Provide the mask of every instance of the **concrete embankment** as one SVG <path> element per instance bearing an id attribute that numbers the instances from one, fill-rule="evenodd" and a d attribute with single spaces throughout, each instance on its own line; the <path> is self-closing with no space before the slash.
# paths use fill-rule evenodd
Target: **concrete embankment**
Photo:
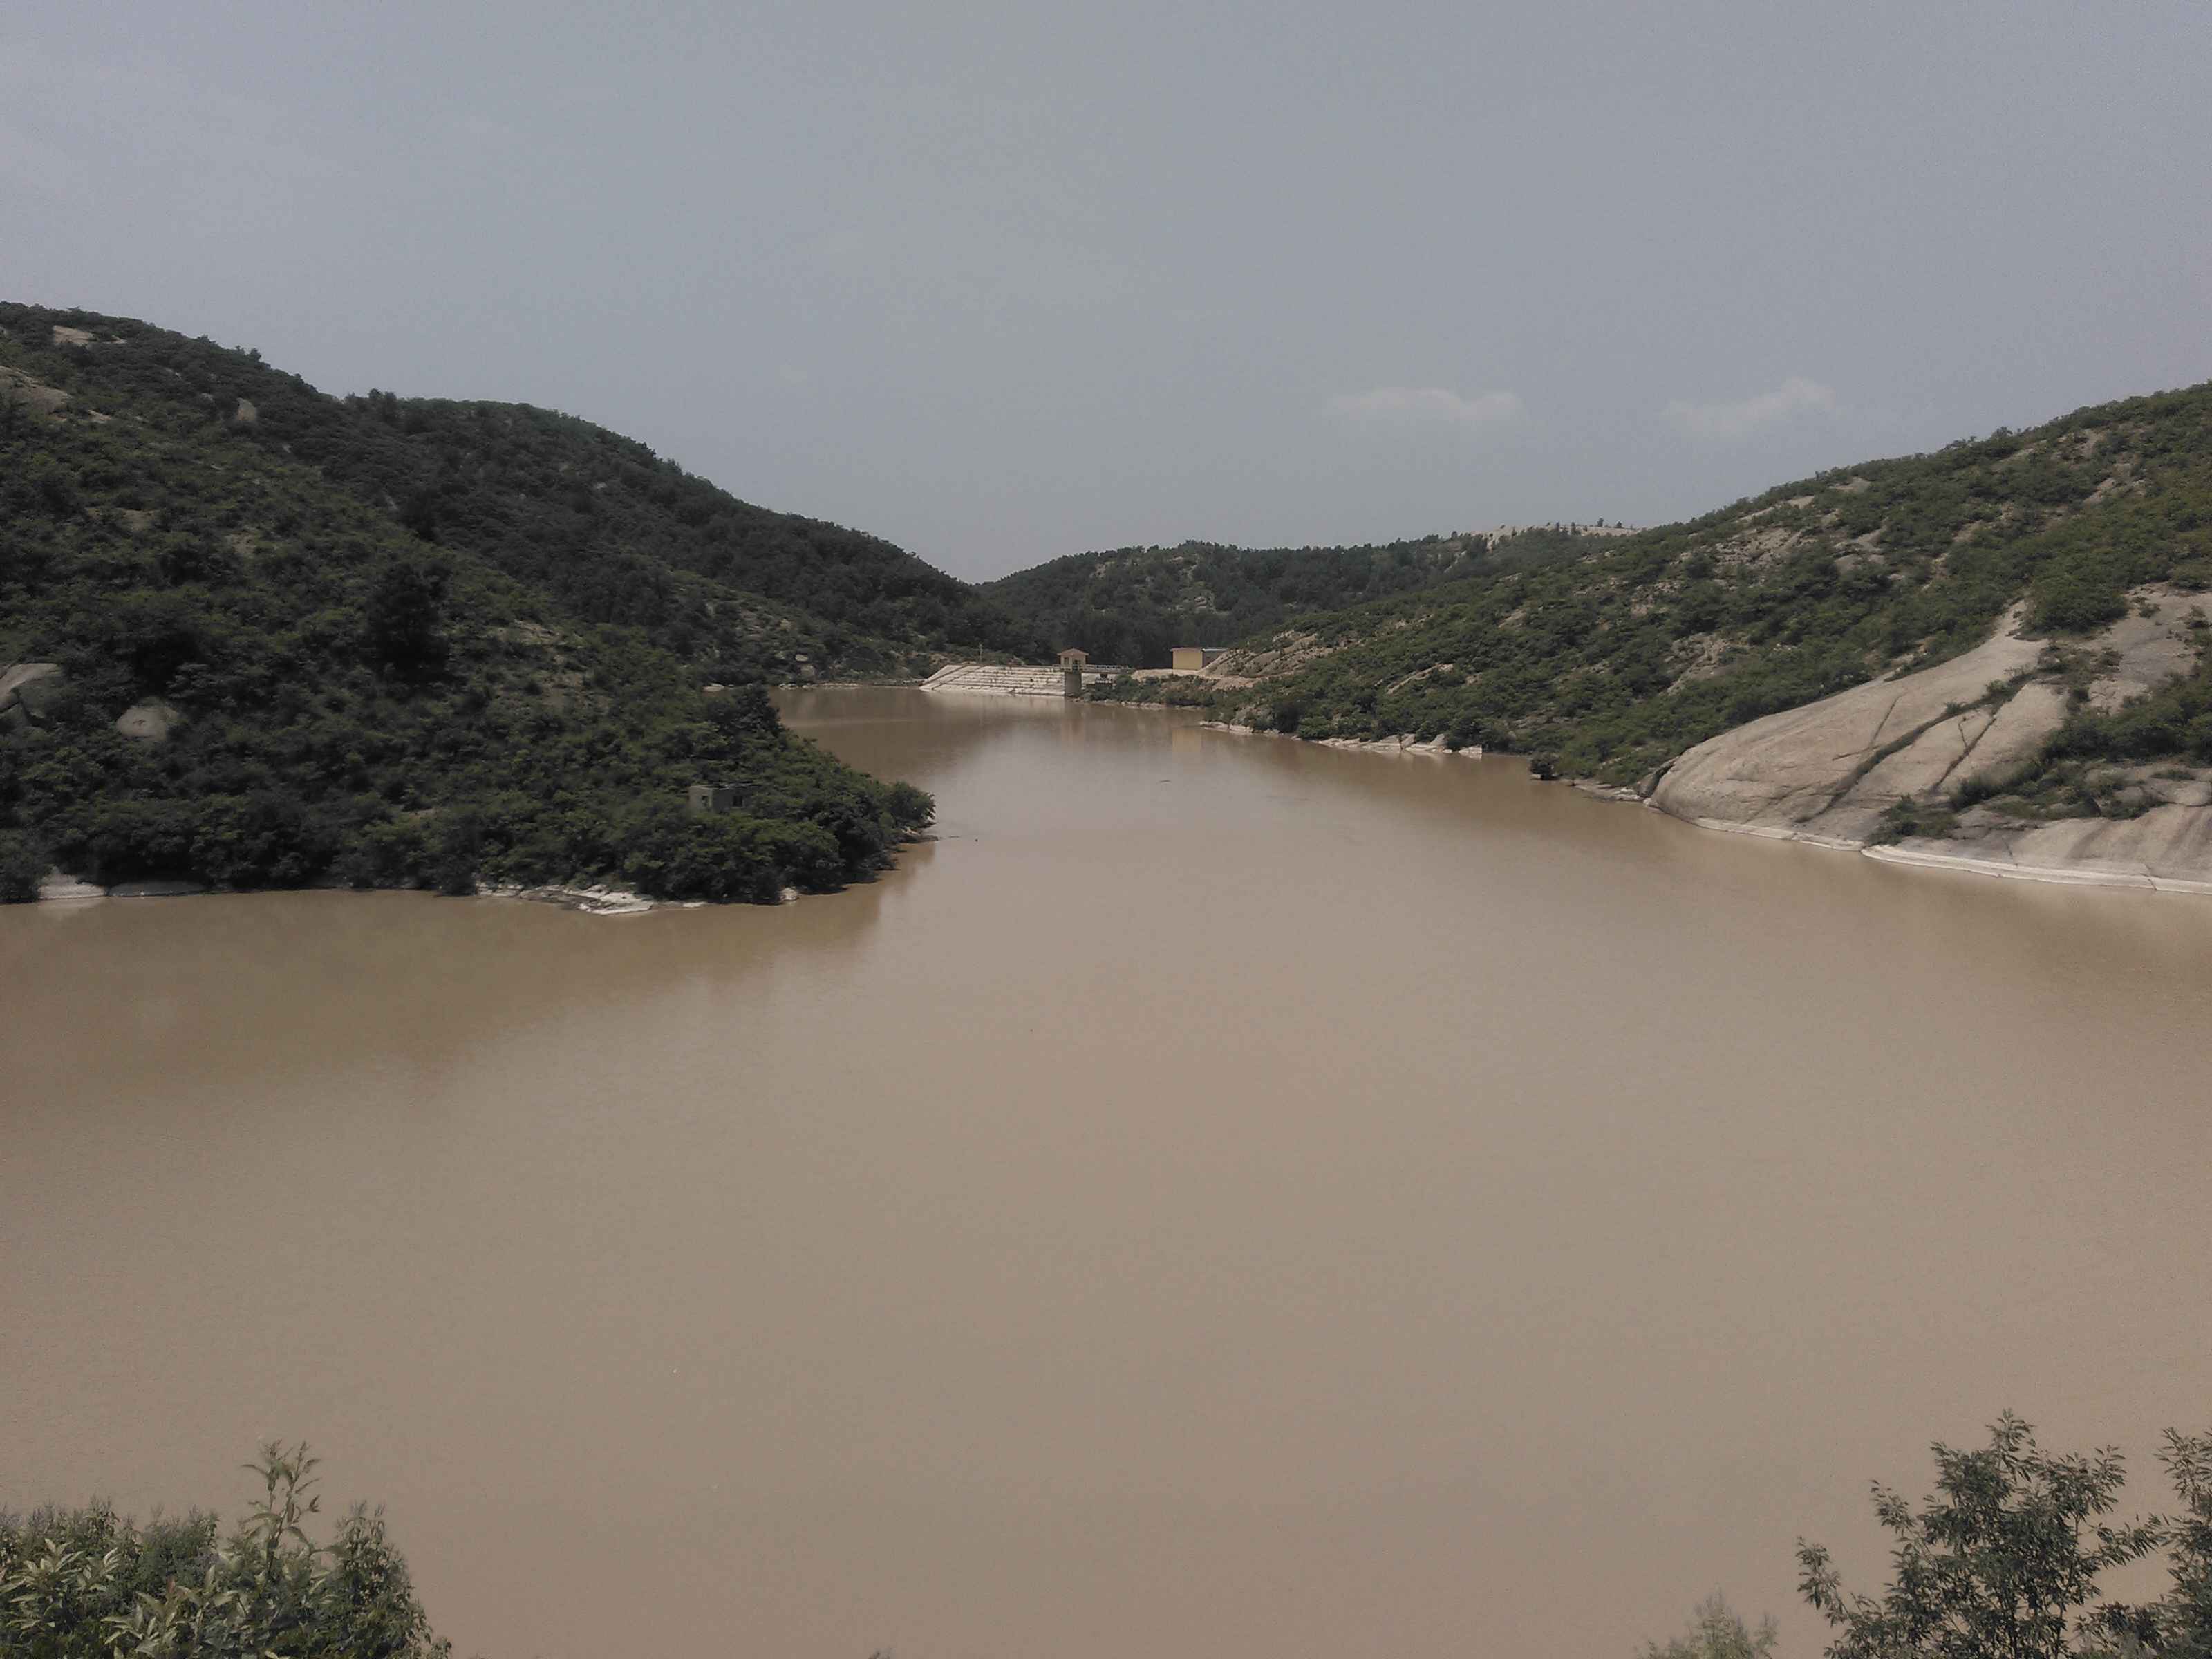
<path id="1" fill-rule="evenodd" d="M 998 695 L 1063 697 L 1066 694 L 1064 672 L 1057 667 L 969 663 L 950 663 L 921 683 L 919 689 L 926 691 L 981 693 Z"/>
<path id="2" fill-rule="evenodd" d="M 1452 749 L 1443 736 L 1423 742 L 1407 733 L 1377 739 L 1337 738 L 1315 740 L 1316 746 L 1372 753 L 1417 756 L 1456 756 L 1480 759 L 1484 752 L 1479 744 Z M 1294 737 L 1297 734 L 1264 731 L 1248 725 L 1210 720 L 1199 722 L 1200 728 L 1247 736 Z"/>

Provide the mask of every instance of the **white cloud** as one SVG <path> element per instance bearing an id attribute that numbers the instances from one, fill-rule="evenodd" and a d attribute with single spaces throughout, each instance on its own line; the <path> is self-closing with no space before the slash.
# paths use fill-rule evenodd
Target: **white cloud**
<path id="1" fill-rule="evenodd" d="M 1677 428 L 1696 437 L 1729 440 L 1745 437 L 1808 410 L 1832 411 L 1838 406 L 1833 388 L 1800 376 L 1791 376 L 1774 389 L 1733 402 L 1694 404 L 1678 398 L 1667 404 L 1663 415 Z"/>
<path id="2" fill-rule="evenodd" d="M 1521 398 L 1510 391 L 1495 391 L 1467 397 L 1442 387 L 1389 386 L 1334 398 L 1328 405 L 1337 414 L 1363 423 L 1392 422 L 1454 425 L 1472 428 L 1498 426 L 1518 419 L 1523 411 Z"/>

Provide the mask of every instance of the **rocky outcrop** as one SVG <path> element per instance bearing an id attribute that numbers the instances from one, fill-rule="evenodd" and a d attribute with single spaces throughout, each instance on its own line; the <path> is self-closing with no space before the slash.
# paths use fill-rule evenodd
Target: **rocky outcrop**
<path id="1" fill-rule="evenodd" d="M 1455 749 L 1443 735 L 1422 742 L 1409 733 L 1374 739 L 1334 738 L 1314 740 L 1314 746 L 1378 754 L 1480 758 L 1485 751 L 1480 744 L 1469 744 Z M 1244 736 L 1296 738 L 1297 733 L 1263 730 L 1249 724 L 1213 720 L 1198 721 L 1199 728 Z"/>
<path id="2" fill-rule="evenodd" d="M 0 404 L 11 404 L 46 416 L 59 416 L 73 402 L 69 392 L 39 381 L 19 369 L 0 366 Z"/>
<path id="3" fill-rule="evenodd" d="M 162 699 L 148 699 L 132 706 L 114 721 L 115 730 L 124 737 L 143 741 L 165 742 L 184 721 L 184 715 L 172 705 Z"/>
<path id="4" fill-rule="evenodd" d="M 1935 787 L 1971 760 L 1995 723 L 1989 709 L 1976 708 L 1992 684 L 2032 672 L 2042 653 L 2042 644 L 2017 638 L 2014 615 L 1984 646 L 1936 667 L 1896 679 L 1868 683 L 1814 703 L 1749 722 L 1690 750 L 1663 774 L 1651 798 L 1659 809 L 1709 827 L 1838 840 L 1863 840 L 1896 799 Z M 2029 741 L 2027 730 L 2008 731 L 2007 743 Z"/>
<path id="5" fill-rule="evenodd" d="M 1315 633 L 1285 630 L 1255 645 L 1231 648 L 1204 666 L 1198 678 L 1225 688 L 1243 688 L 1264 679 L 1288 676 L 1329 654 L 1337 646 L 1325 644 Z"/>
<path id="6" fill-rule="evenodd" d="M 2012 697 L 1998 708 L 1957 781 L 1961 784 L 1972 782 L 1997 787 L 2014 781 L 2035 758 L 2046 741 L 2064 720 L 2067 697 L 2063 687 L 2047 681 L 2034 681 L 2021 686 Z"/>
<path id="7" fill-rule="evenodd" d="M 66 679 L 59 665 L 50 662 L 27 662 L 9 665 L 0 672 L 0 728 L 18 728 L 42 722 L 51 707 L 66 688 Z"/>
<path id="8" fill-rule="evenodd" d="M 2068 714 L 2069 690 L 2044 641 L 2022 639 L 2016 610 L 1982 647 L 1930 668 L 1859 686 L 1806 706 L 1750 722 L 1692 748 L 1643 790 L 1649 805 L 1707 828 L 1858 848 L 1887 860 L 2040 879 L 2212 892 L 2212 777 L 2189 767 L 2104 767 L 2083 775 L 2098 815 L 2051 817 L 2024 803 L 1982 804 L 2029 773 Z M 2204 636 L 2205 600 L 2162 586 L 2134 592 L 2129 613 L 2073 653 L 2094 677 L 2075 684 L 2092 707 L 2111 709 L 2191 668 Z M 1927 808 L 1945 832 L 1879 843 L 1900 802 Z"/>
<path id="9" fill-rule="evenodd" d="M 56 702 L 67 689 L 68 681 L 61 665 L 48 661 L 13 664 L 0 671 L 0 730 L 43 724 Z M 137 702 L 116 719 L 113 728 L 124 737 L 145 741 L 164 742 L 185 721 L 184 714 L 164 699 L 154 698 Z"/>
<path id="10" fill-rule="evenodd" d="M 1442 734 L 1423 742 L 1411 734 L 1399 734 L 1377 739 L 1334 738 L 1319 740 L 1319 746 L 1395 755 L 1459 756 L 1470 758 L 1480 758 L 1484 751 L 1480 745 L 1470 744 L 1455 750 Z"/>
<path id="11" fill-rule="evenodd" d="M 2171 803 L 2126 819 L 2076 818 L 2030 826 L 1962 823 L 1960 833 L 1941 839 L 1911 839 L 1866 849 L 1868 855 L 1881 860 L 2019 878 L 2212 894 L 2212 808 Z"/>

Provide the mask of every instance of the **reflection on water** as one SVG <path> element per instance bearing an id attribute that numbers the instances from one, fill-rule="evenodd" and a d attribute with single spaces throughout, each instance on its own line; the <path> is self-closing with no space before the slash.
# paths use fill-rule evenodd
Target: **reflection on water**
<path id="1" fill-rule="evenodd" d="M 1199 731 L 1183 716 L 1030 701 L 825 690 L 787 700 L 793 723 L 854 763 L 937 792 L 942 836 L 879 884 L 797 905 L 598 919 L 499 902 L 317 893 L 1 911 L 0 1460 L 10 1502 L 105 1492 L 137 1507 L 240 1494 L 233 1468 L 258 1435 L 307 1433 L 328 1453 L 332 1491 L 383 1498 L 442 1630 L 488 1655 L 666 1651 L 932 1656 L 1628 1651 L 1717 1584 L 1816 1650 L 1790 1600 L 1794 1537 L 1825 1536 L 1875 1571 L 1863 1480 L 1923 1484 L 1923 1445 L 2015 1406 L 2063 1444 L 2118 1438 L 2144 1457 L 2160 1426 L 2203 1422 L 2212 1370 L 2194 1317 L 2211 1258 L 2201 1051 L 2212 975 L 2212 902 L 1999 884 L 1705 833 L 1532 782 L 1510 762 L 1387 758 Z"/>

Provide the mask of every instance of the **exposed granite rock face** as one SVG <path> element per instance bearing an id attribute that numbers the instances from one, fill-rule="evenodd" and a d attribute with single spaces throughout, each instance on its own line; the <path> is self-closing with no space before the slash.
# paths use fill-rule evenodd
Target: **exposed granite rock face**
<path id="1" fill-rule="evenodd" d="M 73 401 L 67 392 L 35 380 L 21 371 L 9 368 L 0 368 L 0 404 L 12 404 L 43 416 L 59 416 Z"/>
<path id="2" fill-rule="evenodd" d="M 49 708 L 65 689 L 66 682 L 61 665 L 48 661 L 11 664 L 0 672 L 0 725 L 17 728 L 42 721 Z"/>
<path id="3" fill-rule="evenodd" d="M 2028 827 L 1962 826 L 1962 834 L 1940 840 L 1914 839 L 1865 849 L 1869 856 L 1888 861 L 1948 868 L 2020 878 L 2212 894 L 2212 811 L 2202 806 L 2166 804 L 2128 819 L 2073 818 Z"/>
<path id="4" fill-rule="evenodd" d="M 2028 683 L 1999 708 L 1971 756 L 1971 764 L 1962 766 L 1956 782 L 1973 781 L 1997 786 L 2016 778 L 2035 757 L 2043 744 L 2063 721 L 2067 697 L 2063 687 L 2044 680 Z"/>
<path id="5" fill-rule="evenodd" d="M 1884 810 L 1902 796 L 1935 787 L 1969 761 L 1995 723 L 1986 709 L 1949 710 L 1981 701 L 1990 684 L 2031 672 L 2042 654 L 2042 643 L 2016 637 L 2017 615 L 2008 617 L 1990 641 L 1948 662 L 1900 678 L 1868 683 L 1814 703 L 1752 721 L 1692 748 L 1661 777 L 1650 799 L 1661 810 L 1710 827 L 1856 841 L 1870 834 Z"/>
<path id="6" fill-rule="evenodd" d="M 2182 595 L 2166 587 L 2139 590 L 2136 609 L 2101 632 L 2095 641 L 2098 648 L 2116 653 L 2118 659 L 2109 673 L 2097 679 L 2089 689 L 2090 704 L 2100 710 L 2115 709 L 2129 698 L 2146 693 L 2192 666 L 2196 649 L 2186 626 L 2186 617 L 2206 605 L 2203 599 Z"/>
<path id="7" fill-rule="evenodd" d="M 2045 642 L 2019 638 L 2017 611 L 1978 649 L 1927 670 L 1854 688 L 1815 703 L 1752 722 L 1699 744 L 1641 789 L 1649 805 L 1709 828 L 1853 848 L 1887 860 L 2044 880 L 2212 892 L 2212 778 L 2188 767 L 2111 766 L 2083 774 L 2102 816 L 2050 818 L 1975 805 L 1961 811 L 1947 836 L 1869 847 L 1890 808 L 1905 799 L 1936 808 L 1960 806 L 2020 779 L 2066 719 L 2068 690 L 2044 659 Z M 2092 707 L 2111 709 L 2190 669 L 2198 652 L 2205 599 L 2161 587 L 2137 591 L 2129 615 L 2085 644 L 2090 659 L 2103 659 L 2087 691 Z M 1993 708 L 1985 702 L 1993 682 L 2020 682 L 2010 696 Z"/>
<path id="8" fill-rule="evenodd" d="M 1374 739 L 1334 738 L 1318 740 L 1317 746 L 1399 755 L 1456 755 L 1470 758 L 1481 758 L 1482 747 L 1472 744 L 1454 750 L 1442 735 L 1424 742 L 1407 732 L 1387 738 Z"/>
<path id="9" fill-rule="evenodd" d="M 149 699 L 134 705 L 113 722 L 117 732 L 125 737 L 144 741 L 165 742 L 185 720 L 183 714 L 162 699 Z"/>

